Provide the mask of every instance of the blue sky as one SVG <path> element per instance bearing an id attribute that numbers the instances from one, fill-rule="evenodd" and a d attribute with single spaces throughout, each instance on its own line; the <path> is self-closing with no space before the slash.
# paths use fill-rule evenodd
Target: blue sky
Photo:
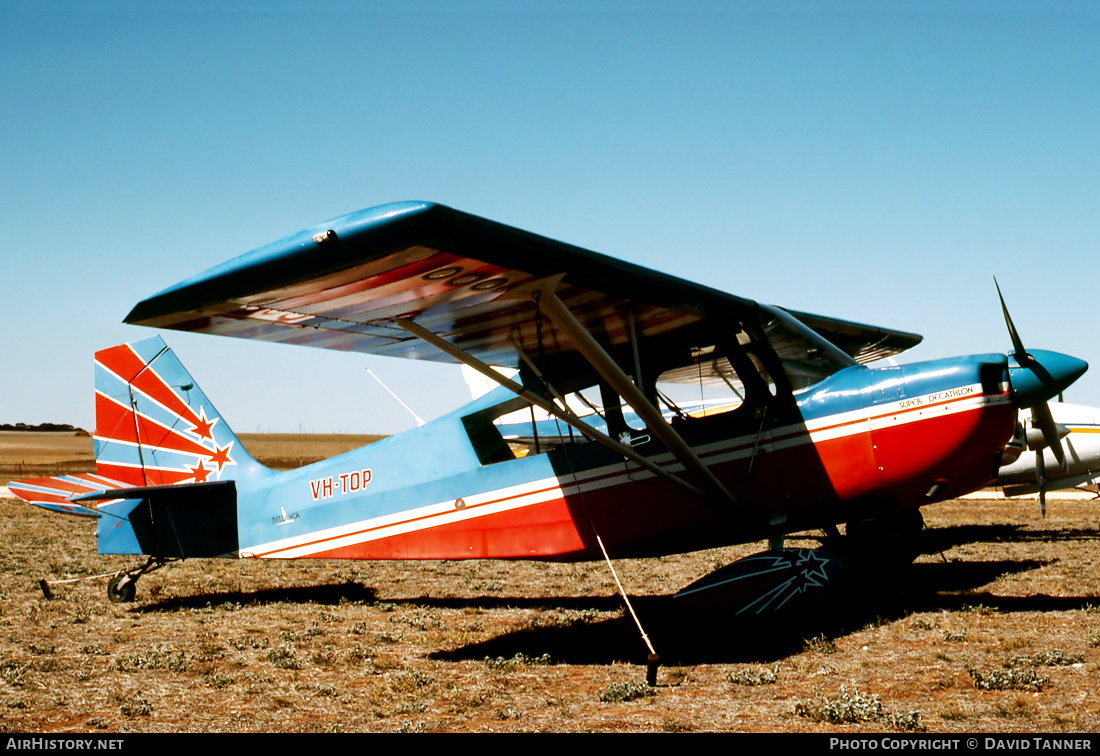
<path id="1" fill-rule="evenodd" d="M 431 200 L 765 302 L 922 333 L 926 341 L 903 361 L 1010 349 L 992 278 L 996 274 L 1026 345 L 1076 354 L 1096 366 L 1066 394 L 1067 401 L 1100 405 L 1100 310 L 1097 277 L 1100 248 L 1100 12 L 1094 4 L 1036 3 L 260 3 L 233 5 L 105 3 L 88 12 L 71 3 L 0 3 L 0 244 L 3 248 L 0 347 L 0 422 L 68 422 L 93 428 L 92 353 L 100 348 L 154 334 L 120 322 L 136 302 L 217 263 L 331 217 L 397 200 Z M 413 420 L 365 371 L 368 367 L 425 418 L 462 403 L 464 387 L 456 368 L 169 332 L 162 334 L 235 430 L 395 432 Z"/>

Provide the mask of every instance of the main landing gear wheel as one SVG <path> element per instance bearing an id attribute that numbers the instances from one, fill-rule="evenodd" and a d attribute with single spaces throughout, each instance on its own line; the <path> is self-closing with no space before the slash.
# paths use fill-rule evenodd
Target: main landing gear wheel
<path id="1" fill-rule="evenodd" d="M 909 566 L 923 553 L 924 543 L 922 536 L 924 521 L 919 508 L 863 521 L 852 521 L 846 524 L 846 534 L 833 548 L 847 557 L 875 571 L 882 570 L 888 573 Z"/>
<path id="2" fill-rule="evenodd" d="M 113 603 L 128 603 L 134 600 L 136 593 L 136 579 L 132 578 L 127 574 L 120 574 L 112 578 L 109 582 L 107 588 L 108 599 Z"/>

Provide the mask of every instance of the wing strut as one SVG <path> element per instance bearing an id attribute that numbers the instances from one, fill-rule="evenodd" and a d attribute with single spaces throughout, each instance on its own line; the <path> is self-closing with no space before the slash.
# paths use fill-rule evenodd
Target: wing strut
<path id="1" fill-rule="evenodd" d="M 631 407 L 645 423 L 647 427 L 684 466 L 698 476 L 704 483 L 709 492 L 736 506 L 736 500 L 710 470 L 695 454 L 690 447 L 664 419 L 661 413 L 644 395 L 558 297 L 551 291 L 547 290 L 540 296 L 539 305 L 556 326 L 563 331 L 581 354 Z"/>
<path id="2" fill-rule="evenodd" d="M 398 318 L 394 322 L 400 327 L 512 391 L 528 402 L 540 408 L 573 427 L 586 436 L 660 476 L 675 483 L 699 498 L 708 498 L 701 490 L 637 453 L 631 448 L 594 429 L 573 413 L 562 409 L 552 402 L 505 377 L 480 360 L 438 336 L 409 318 Z"/>

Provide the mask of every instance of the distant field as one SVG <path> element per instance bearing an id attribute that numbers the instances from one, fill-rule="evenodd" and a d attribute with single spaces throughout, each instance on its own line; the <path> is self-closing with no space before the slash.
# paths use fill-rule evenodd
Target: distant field
<path id="1" fill-rule="evenodd" d="M 381 439 L 385 435 L 353 434 L 251 434 L 243 433 L 238 435 L 245 448 L 262 464 L 278 469 L 290 469 L 348 452 Z"/>
<path id="2" fill-rule="evenodd" d="M 94 468 L 91 437 L 67 432 L 32 432 L 0 431 L 0 486 L 13 479 L 89 471 Z"/>
<path id="3" fill-rule="evenodd" d="M 5 431 L 0 433 L 0 485 L 22 477 L 35 477 L 93 471 L 94 467 L 91 437 L 67 432 L 27 432 Z M 381 435 L 300 434 L 239 434 L 240 442 L 262 464 L 278 469 L 290 469 L 341 454 L 385 437 Z"/>
<path id="4" fill-rule="evenodd" d="M 80 436 L 70 432 L 32 432 L 0 431 L 0 459 L 6 463 L 10 460 L 17 459 L 32 461 L 52 461 L 80 458 L 92 458 L 92 440 L 90 436 Z"/>

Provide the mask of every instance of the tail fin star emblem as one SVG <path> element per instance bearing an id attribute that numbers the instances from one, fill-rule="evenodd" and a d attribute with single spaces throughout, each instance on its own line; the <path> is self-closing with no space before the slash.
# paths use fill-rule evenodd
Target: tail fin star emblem
<path id="1" fill-rule="evenodd" d="M 216 453 L 209 458 L 209 461 L 217 465 L 217 471 L 220 476 L 225 465 L 230 464 L 235 464 L 229 455 L 229 452 L 233 445 L 231 441 L 226 447 L 216 447 Z"/>
<path id="2" fill-rule="evenodd" d="M 212 421 L 206 418 L 205 407 L 200 407 L 198 420 L 194 425 L 191 432 L 203 439 L 213 441 L 213 437 L 211 433 L 213 426 L 217 423 L 220 418 L 215 417 Z"/>

